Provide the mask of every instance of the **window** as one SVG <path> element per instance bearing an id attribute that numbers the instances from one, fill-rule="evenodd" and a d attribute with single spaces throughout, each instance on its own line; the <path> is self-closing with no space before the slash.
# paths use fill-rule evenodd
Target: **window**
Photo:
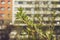
<path id="1" fill-rule="evenodd" d="M 1 10 L 4 11 L 6 9 L 3 7 L 1 7 Z"/>
<path id="2" fill-rule="evenodd" d="M 40 8 L 36 8 L 34 10 L 36 11 Z"/>
<path id="3" fill-rule="evenodd" d="M 1 25 L 4 23 L 4 21 L 2 20 L 0 20 L 0 25 Z M 1 29 L 3 28 L 0 26 L 0 30 Z"/>
<path id="4" fill-rule="evenodd" d="M 1 1 L 1 4 L 5 4 L 5 1 Z"/>
<path id="5" fill-rule="evenodd" d="M 60 11 L 60 10 L 59 6 L 58 8 L 51 8 L 51 10 L 56 10 Z"/>
<path id="6" fill-rule="evenodd" d="M 27 14 L 27 16 L 31 17 L 31 14 Z"/>
<path id="7" fill-rule="evenodd" d="M 33 9 L 36 11 L 40 11 L 40 8 L 38 7 Z"/>
<path id="8" fill-rule="evenodd" d="M 18 1 L 18 4 L 23 4 L 23 2 L 22 1 Z"/>
<path id="9" fill-rule="evenodd" d="M 11 4 L 10 0 L 9 2 L 8 0 L 8 4 Z"/>
<path id="10" fill-rule="evenodd" d="M 0 16 L 4 17 L 4 14 L 0 14 Z"/>
<path id="11" fill-rule="evenodd" d="M 9 10 L 11 10 L 9 6 L 8 9 Z"/>
<path id="12" fill-rule="evenodd" d="M 15 4 L 23 4 L 23 2 L 21 1 L 15 1 L 14 5 Z"/>
<path id="13" fill-rule="evenodd" d="M 36 2 L 35 3 L 35 4 L 39 4 L 39 1 L 38 1 Z"/>
<path id="14" fill-rule="evenodd" d="M 45 4 L 46 4 L 49 2 L 47 1 L 42 2 Z"/>
<path id="15" fill-rule="evenodd" d="M 30 2 L 27 2 L 27 4 L 32 4 L 32 1 L 28 1 Z"/>
<path id="16" fill-rule="evenodd" d="M 11 0 L 7 0 L 9 1 Z"/>
<path id="17" fill-rule="evenodd" d="M 30 8 L 26 8 L 24 9 L 30 11 L 32 9 Z"/>
<path id="18" fill-rule="evenodd" d="M 60 1 L 55 1 L 57 2 L 53 1 L 52 4 L 60 4 Z"/>

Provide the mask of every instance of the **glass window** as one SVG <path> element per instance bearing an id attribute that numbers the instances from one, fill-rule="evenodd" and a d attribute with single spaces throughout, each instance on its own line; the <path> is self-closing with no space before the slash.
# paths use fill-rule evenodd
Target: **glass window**
<path id="1" fill-rule="evenodd" d="M 27 16 L 31 17 L 31 14 L 27 14 Z"/>
<path id="2" fill-rule="evenodd" d="M 0 14 L 0 16 L 4 17 L 4 14 Z"/>
<path id="3" fill-rule="evenodd" d="M 27 4 L 32 4 L 32 1 L 28 1 L 30 2 L 27 2 Z"/>
<path id="4" fill-rule="evenodd" d="M 56 10 L 60 11 L 60 7 L 56 8 L 51 8 L 51 10 Z"/>
<path id="5" fill-rule="evenodd" d="M 7 0 L 9 1 L 11 0 Z"/>
<path id="6" fill-rule="evenodd" d="M 23 4 L 23 2 L 21 1 L 15 1 L 14 5 L 15 4 Z"/>
<path id="7" fill-rule="evenodd" d="M 22 1 L 18 1 L 18 4 L 23 4 L 23 2 Z"/>
<path id="8" fill-rule="evenodd" d="M 6 9 L 3 7 L 1 7 L 1 10 L 4 11 Z"/>
<path id="9" fill-rule="evenodd" d="M 52 0 L 52 4 L 60 4 L 60 1 L 55 1 L 57 2 L 53 1 Z"/>
<path id="10" fill-rule="evenodd" d="M 30 11 L 32 9 L 30 8 L 26 8 L 24 9 Z"/>
<path id="11" fill-rule="evenodd" d="M 10 0 L 9 2 L 8 0 L 8 4 L 11 4 Z"/>
<path id="12" fill-rule="evenodd" d="M 40 8 L 38 7 L 33 9 L 36 11 L 40 11 Z"/>
<path id="13" fill-rule="evenodd" d="M 1 1 L 1 4 L 5 4 L 5 1 Z"/>
<path id="14" fill-rule="evenodd" d="M 39 4 L 39 1 L 38 1 L 36 2 L 35 3 L 35 4 Z"/>
<path id="15" fill-rule="evenodd" d="M 11 10 L 10 6 L 9 8 L 8 6 L 8 10 Z"/>

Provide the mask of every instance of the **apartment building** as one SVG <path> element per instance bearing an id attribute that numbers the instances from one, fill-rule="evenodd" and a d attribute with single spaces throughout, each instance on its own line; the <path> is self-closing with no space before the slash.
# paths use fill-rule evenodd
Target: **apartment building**
<path id="1" fill-rule="evenodd" d="M 45 21 L 43 22 L 44 26 L 45 24 L 49 24 L 48 17 L 52 17 L 52 16 L 51 14 L 54 10 L 56 15 L 55 21 L 54 21 L 55 25 L 60 25 L 60 1 L 59 0 L 13 0 L 13 14 L 12 15 L 13 17 L 12 17 L 12 22 L 14 24 L 14 21 L 17 20 L 15 19 L 15 16 L 18 10 L 16 9 L 20 7 L 24 8 L 24 11 L 26 11 L 26 13 L 28 16 L 35 15 L 36 14 L 39 13 L 40 15 L 43 15 L 43 18 Z M 36 7 L 39 6 L 39 8 L 40 8 L 38 12 Z M 48 11 L 47 9 L 49 7 L 51 11 Z M 43 8 L 43 10 L 40 10 L 41 8 Z M 17 22 L 17 25 L 19 22 Z M 23 23 L 22 25 L 24 25 Z M 47 5 L 47 4 L 49 4 Z M 49 3 L 48 3 L 49 2 Z"/>
<path id="2" fill-rule="evenodd" d="M 12 20 L 12 0 L 0 0 L 0 24 L 4 23 L 3 24 L 5 23 L 13 21 Z"/>

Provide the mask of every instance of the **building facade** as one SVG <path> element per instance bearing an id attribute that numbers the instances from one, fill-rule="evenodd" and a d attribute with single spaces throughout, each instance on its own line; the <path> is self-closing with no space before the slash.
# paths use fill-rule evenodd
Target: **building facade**
<path id="1" fill-rule="evenodd" d="M 43 15 L 43 18 L 45 21 L 47 21 L 46 24 L 48 24 L 48 17 L 52 17 L 51 13 L 53 13 L 54 10 L 56 15 L 55 21 L 54 21 L 55 25 L 59 25 L 60 24 L 60 5 L 59 5 L 60 3 L 59 0 L 13 0 L 13 14 L 12 14 L 13 17 L 12 17 L 12 22 L 14 24 L 14 21 L 15 21 L 15 16 L 18 10 L 16 9 L 20 7 L 24 8 L 24 11 L 26 11 L 26 13 L 29 16 L 39 13 L 39 14 Z M 39 6 L 40 9 L 42 8 L 43 10 L 39 10 L 39 11 L 37 11 L 37 7 L 36 6 Z M 47 10 L 48 7 L 52 10 L 50 11 Z M 45 22 L 43 23 L 45 25 Z M 50 3 L 50 2 L 52 2 Z M 49 3 L 48 2 L 49 2 Z M 48 4 L 48 5 L 47 5 Z M 18 22 L 17 23 L 18 23 Z"/>
<path id="2" fill-rule="evenodd" d="M 21 25 L 21 26 L 25 26 L 26 24 L 20 22 L 20 23 L 18 19 L 17 20 L 15 15 L 17 14 L 18 11 L 17 8 L 21 7 L 24 8 L 25 13 L 26 12 L 27 16 L 30 16 L 31 19 L 33 15 L 38 14 L 41 15 L 43 17 L 43 21 L 42 24 L 46 27 L 46 26 L 51 26 L 51 22 L 54 23 L 54 26 L 58 27 L 59 26 L 60 27 L 60 0 L 13 0 L 13 14 L 12 14 L 12 23 L 16 25 Z M 60 33 L 60 30 L 57 31 L 55 31 Z M 60 37 L 59 35 L 57 35 L 58 36 L 58 40 Z M 53 22 L 52 20 L 54 20 Z M 37 21 L 35 21 L 37 23 Z M 38 9 L 38 8 L 40 8 Z M 52 14 L 52 13 L 54 13 Z M 53 15 L 53 14 L 55 14 Z M 57 30 L 57 28 L 56 29 Z M 54 17 L 55 17 L 55 18 Z M 15 22 L 16 21 L 16 22 Z M 60 29 L 60 28 L 59 29 Z"/>
<path id="3" fill-rule="evenodd" d="M 3 24 L 9 22 L 13 21 L 12 20 L 12 0 L 0 0 L 0 23 L 3 23 Z M 4 22 L 2 22 L 2 21 L 3 21 Z"/>

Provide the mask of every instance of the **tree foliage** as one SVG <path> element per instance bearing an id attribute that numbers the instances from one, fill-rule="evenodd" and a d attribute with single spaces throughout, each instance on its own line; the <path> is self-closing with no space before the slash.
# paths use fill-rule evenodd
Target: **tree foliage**
<path id="1" fill-rule="evenodd" d="M 48 0 L 47 7 L 47 11 L 49 11 L 52 15 L 52 17 L 48 17 L 48 20 L 50 24 L 51 25 L 45 24 L 49 26 L 46 27 L 48 27 L 46 31 L 44 27 L 46 26 L 43 24 L 44 18 L 43 20 L 43 15 L 36 13 L 38 14 L 34 14 L 32 17 L 27 16 L 26 12 L 22 11 L 24 10 L 22 7 L 18 8 L 18 11 L 16 15 L 16 18 L 22 20 L 26 25 L 27 23 L 27 28 L 26 26 L 28 34 L 30 34 L 31 33 L 34 39 L 35 40 L 37 39 L 35 39 L 36 37 L 35 33 L 39 36 L 39 40 L 51 40 L 51 39 L 53 35 L 54 25 L 53 21 L 54 22 L 56 14 L 55 15 L 55 10 L 51 12 L 51 5 L 50 7 L 51 2 L 49 1 Z M 35 3 L 35 8 L 38 8 L 35 10 L 37 10 L 37 13 L 39 11 L 39 4 L 38 4 L 36 5 Z M 40 8 L 40 10 L 44 11 L 43 10 L 43 8 Z M 37 21 L 37 23 L 34 22 Z M 36 6 L 38 5 L 38 7 Z M 37 1 L 38 0 L 36 0 L 36 1 Z M 47 12 L 46 11 L 46 13 L 47 13 Z M 43 28 L 44 28 L 44 29 L 43 30 Z"/>
<path id="2" fill-rule="evenodd" d="M 34 15 L 34 17 L 30 17 L 32 18 L 32 20 L 28 18 L 30 18 L 29 16 L 27 16 L 26 12 L 23 11 L 23 8 L 19 7 L 21 8 L 18 8 L 18 11 L 16 15 L 16 19 L 20 19 L 21 20 L 26 24 L 27 24 L 27 28 L 26 26 L 28 34 L 30 34 L 31 33 L 33 37 L 34 40 L 38 40 L 34 38 L 36 38 L 36 37 L 35 33 L 39 35 L 36 36 L 39 36 L 39 40 L 51 40 L 52 35 L 53 33 L 53 29 L 52 31 L 50 27 L 47 31 L 42 30 L 44 29 L 38 29 L 43 27 L 42 20 L 43 22 L 43 17 L 37 14 L 38 15 Z M 39 22 L 38 24 L 36 23 L 34 23 L 34 19 L 37 18 Z M 54 16 L 54 15 L 53 14 L 53 16 Z M 54 22 L 54 19 L 53 20 Z"/>

